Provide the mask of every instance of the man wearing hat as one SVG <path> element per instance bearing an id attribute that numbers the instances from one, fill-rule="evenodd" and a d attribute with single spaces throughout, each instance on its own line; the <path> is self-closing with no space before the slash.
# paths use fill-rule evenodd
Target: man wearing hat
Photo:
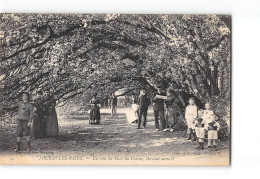
<path id="1" fill-rule="evenodd" d="M 150 99 L 146 93 L 146 91 L 147 90 L 143 89 L 140 91 L 140 95 L 137 104 L 138 102 L 139 107 L 139 111 L 138 124 L 138 128 L 136 129 L 140 129 L 141 127 L 141 121 L 143 115 L 143 125 L 144 129 L 146 126 L 147 116 L 148 106 L 149 106 L 151 102 L 150 103 Z"/>
<path id="2" fill-rule="evenodd" d="M 16 119 L 17 119 L 17 145 L 15 150 L 16 152 L 20 151 L 20 149 L 21 137 L 23 136 L 23 132 L 26 138 L 27 144 L 27 151 L 30 151 L 30 127 L 31 127 L 34 114 L 33 113 L 33 104 L 29 101 L 31 100 L 31 96 L 30 93 L 23 91 L 24 92 L 20 92 L 18 96 L 20 100 L 21 101 L 17 104 L 18 108 L 18 111 Z"/>
<path id="3" fill-rule="evenodd" d="M 166 93 L 164 92 L 163 91 L 162 86 L 159 85 L 158 87 L 157 85 L 158 91 L 155 96 L 153 100 L 153 105 L 155 121 L 155 126 L 157 131 L 159 131 L 159 119 L 158 119 L 159 117 L 162 125 L 162 130 L 165 131 L 166 131 L 166 123 L 164 115 L 164 103 L 165 99 L 162 97 L 166 97 Z"/>

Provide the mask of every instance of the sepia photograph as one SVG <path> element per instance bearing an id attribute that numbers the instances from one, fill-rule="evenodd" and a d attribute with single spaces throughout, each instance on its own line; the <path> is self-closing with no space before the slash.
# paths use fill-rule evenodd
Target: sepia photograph
<path id="1" fill-rule="evenodd" d="M 7 165 L 159 165 L 182 166 L 229 166 L 231 159 L 231 91 L 232 45 L 231 41 L 232 31 L 231 23 L 232 17 L 228 14 L 84 14 L 62 13 L 0 13 L 0 165 Z"/>

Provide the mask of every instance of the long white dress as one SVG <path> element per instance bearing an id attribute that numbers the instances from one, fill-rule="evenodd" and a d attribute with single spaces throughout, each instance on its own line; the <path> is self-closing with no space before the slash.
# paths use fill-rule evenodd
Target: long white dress
<path id="1" fill-rule="evenodd" d="M 138 120 L 138 108 L 139 106 L 135 103 L 134 102 L 131 106 L 131 110 L 132 108 L 131 113 L 130 120 L 128 120 L 130 123 L 135 122 L 133 121 Z"/>

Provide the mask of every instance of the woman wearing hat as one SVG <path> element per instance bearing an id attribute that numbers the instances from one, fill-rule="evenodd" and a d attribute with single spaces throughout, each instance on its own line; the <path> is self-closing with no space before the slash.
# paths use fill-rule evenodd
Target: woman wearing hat
<path id="1" fill-rule="evenodd" d="M 46 124 L 46 136 L 49 137 L 53 137 L 58 136 L 59 131 L 58 120 L 56 110 L 56 97 L 52 94 L 54 93 L 52 89 L 49 89 L 49 91 L 47 91 L 47 97 L 45 105 Z"/>
<path id="2" fill-rule="evenodd" d="M 42 91 L 39 91 L 35 94 L 37 94 L 37 97 L 35 101 L 34 102 L 34 116 L 31 131 L 31 135 L 34 139 L 37 138 L 41 138 L 45 136 L 45 129 L 46 125 L 44 125 L 46 121 L 46 119 L 45 112 L 42 103 L 42 95 L 43 95 Z"/>
<path id="3" fill-rule="evenodd" d="M 27 144 L 27 151 L 30 151 L 30 128 L 32 124 L 33 116 L 33 106 L 31 102 L 30 103 L 31 95 L 27 92 L 21 92 L 18 96 L 20 100 L 21 101 L 17 104 L 18 108 L 18 112 L 16 117 L 17 123 L 17 145 L 15 150 L 16 152 L 20 151 L 21 137 L 23 136 L 23 132 L 26 138 Z"/>
<path id="4" fill-rule="evenodd" d="M 97 100 L 97 93 L 95 93 L 90 101 L 90 116 L 89 123 L 92 124 L 100 124 L 100 102 L 98 98 Z"/>

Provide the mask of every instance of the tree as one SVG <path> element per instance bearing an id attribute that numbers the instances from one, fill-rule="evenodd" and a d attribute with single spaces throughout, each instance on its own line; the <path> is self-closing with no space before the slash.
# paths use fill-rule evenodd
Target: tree
<path id="1" fill-rule="evenodd" d="M 34 93 L 39 89 L 53 88 L 60 105 L 65 104 L 81 95 L 90 94 L 94 91 L 98 91 L 105 96 L 111 92 L 122 88 L 137 89 L 144 87 L 152 92 L 156 90 L 156 84 L 162 84 L 167 88 L 176 88 L 176 95 L 182 102 L 179 107 L 182 113 L 189 95 L 195 96 L 201 103 L 216 97 L 230 101 L 230 16 L 206 15 L 138 15 L 100 14 L 96 15 L 76 14 L 1 14 L 0 34 L 1 44 L 0 74 L 1 78 L 1 107 L 14 102 L 19 91 L 28 90 Z"/>

